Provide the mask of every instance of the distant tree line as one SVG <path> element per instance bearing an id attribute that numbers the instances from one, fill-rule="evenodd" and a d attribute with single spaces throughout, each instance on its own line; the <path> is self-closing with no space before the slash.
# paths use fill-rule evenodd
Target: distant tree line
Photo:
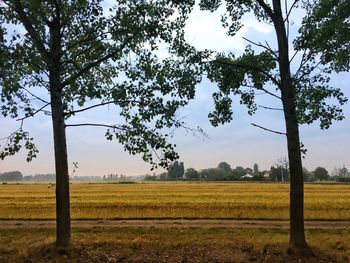
<path id="1" fill-rule="evenodd" d="M 55 174 L 36 174 L 34 175 L 24 176 L 24 180 L 27 181 L 55 181 Z"/>
<path id="2" fill-rule="evenodd" d="M 17 171 L 9 171 L 11 172 L 7 172 L 0 174 L 0 181 L 21 181 L 23 180 L 23 176 L 21 172 Z"/>
<path id="3" fill-rule="evenodd" d="M 54 181 L 55 179 L 55 175 L 53 174 L 40 174 L 25 176 L 24 177 L 20 171 L 8 171 L 10 172 L 0 173 L 0 181 Z"/>
<path id="4" fill-rule="evenodd" d="M 23 176 L 21 172 L 17 171 L 9 171 L 11 172 L 0 173 L 0 182 L 19 182 L 17 181 L 29 182 L 33 181 L 34 182 L 54 182 L 55 180 L 55 174 L 37 174 L 33 175 Z M 102 178 L 98 176 L 80 176 L 78 177 L 74 177 L 69 180 L 86 181 L 98 181 L 102 180 Z"/>
<path id="5" fill-rule="evenodd" d="M 216 168 L 208 168 L 198 171 L 193 168 L 184 169 L 184 163 L 176 161 L 169 167 L 167 171 L 158 175 L 155 174 L 151 175 L 146 175 L 144 179 L 146 181 L 173 181 L 177 180 L 192 181 L 280 181 L 282 182 L 290 180 L 289 166 L 286 158 L 282 158 L 275 162 L 275 164 L 267 171 L 260 171 L 257 163 L 253 165 L 253 169 L 240 166 L 233 168 L 226 162 L 220 162 Z M 332 175 L 323 167 L 318 167 L 313 171 L 309 171 L 305 168 L 303 168 L 303 173 L 304 181 L 310 182 L 325 181 L 350 182 L 350 175 L 346 167 L 333 169 Z"/>
<path id="6" fill-rule="evenodd" d="M 113 181 L 122 180 L 126 180 L 127 176 L 126 178 L 126 175 L 120 174 L 121 175 L 115 174 L 110 174 L 106 175 L 103 175 L 103 181 Z"/>

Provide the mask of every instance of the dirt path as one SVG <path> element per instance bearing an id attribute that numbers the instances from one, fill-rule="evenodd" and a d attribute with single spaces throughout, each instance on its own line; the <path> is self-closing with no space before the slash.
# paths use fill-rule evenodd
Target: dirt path
<path id="1" fill-rule="evenodd" d="M 244 220 L 212 219 L 154 219 L 140 220 L 72 220 L 72 227 L 77 228 L 111 227 L 144 227 L 167 228 L 189 228 L 193 227 L 208 228 L 260 228 L 287 229 L 289 226 L 289 221 L 285 220 Z M 55 220 L 0 220 L 0 228 L 55 228 Z M 305 221 L 305 229 L 350 229 L 350 221 Z"/>

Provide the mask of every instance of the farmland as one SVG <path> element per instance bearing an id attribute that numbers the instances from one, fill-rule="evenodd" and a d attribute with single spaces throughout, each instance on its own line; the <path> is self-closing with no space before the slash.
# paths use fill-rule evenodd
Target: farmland
<path id="1" fill-rule="evenodd" d="M 305 260 L 286 253 L 288 241 L 288 227 L 276 228 L 271 220 L 288 220 L 289 185 L 277 183 L 171 183 L 99 184 L 71 184 L 72 219 L 88 219 L 94 222 L 73 220 L 72 245 L 67 251 L 58 250 L 53 244 L 55 240 L 54 222 L 42 219 L 55 219 L 55 186 L 48 184 L 0 184 L 0 215 L 3 225 L 0 229 L 0 262 L 168 262 L 315 262 L 349 262 L 350 258 L 350 231 L 346 226 L 350 219 L 350 185 L 310 184 L 305 185 L 305 214 L 307 220 L 320 220 L 316 228 L 308 228 L 306 232 L 307 238 L 317 256 Z M 249 224 L 243 227 L 228 224 L 229 219 L 263 220 L 264 227 L 253 227 Z M 195 220 L 186 227 L 183 218 L 208 220 L 217 224 L 207 227 Z M 324 220 L 330 220 L 332 224 L 344 219 L 342 228 L 323 228 Z M 119 224 L 100 224 L 105 219 Z M 172 224 L 164 225 L 164 219 L 173 220 Z M 149 222 L 152 224 L 144 224 L 138 222 Z M 159 219 L 145 221 L 141 219 Z M 5 224 L 12 225 L 6 228 Z M 111 219 L 124 219 L 116 221 Z"/>
<path id="2" fill-rule="evenodd" d="M 142 219 L 146 218 L 159 219 L 165 218 L 172 219 L 176 218 L 201 219 L 272 219 L 288 220 L 289 212 L 289 184 L 271 183 L 174 183 L 104 184 L 71 184 L 71 199 L 72 219 Z M 47 184 L 2 184 L 0 188 L 0 219 L 55 219 L 55 187 Z M 350 185 L 312 184 L 306 184 L 305 189 L 305 220 L 350 220 Z"/>

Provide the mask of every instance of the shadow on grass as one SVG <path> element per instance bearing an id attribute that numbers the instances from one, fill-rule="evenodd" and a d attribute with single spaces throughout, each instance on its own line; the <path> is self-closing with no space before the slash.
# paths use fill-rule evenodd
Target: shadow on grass
<path id="1" fill-rule="evenodd" d="M 58 248 L 53 244 L 55 238 L 53 229 L 6 229 L 0 230 L 0 263 L 30 263 L 71 262 L 81 263 L 130 262 L 164 262 L 168 263 L 177 262 L 265 262 L 271 263 L 278 262 L 319 263 L 341 262 L 350 263 L 349 230 L 314 230 L 306 232 L 316 257 L 301 257 L 287 254 L 288 230 L 248 229 L 220 229 L 182 228 L 176 227 L 168 229 L 154 228 L 107 228 L 103 227 L 89 229 L 72 229 L 72 245 L 66 249 Z"/>
<path id="2" fill-rule="evenodd" d="M 15 249 L 3 254 L 1 250 L 2 262 L 22 262 L 26 263 L 57 262 L 98 263 L 111 262 L 165 262 L 169 263 L 174 262 L 267 262 L 271 263 L 278 262 L 304 262 L 310 263 L 349 262 L 347 257 L 340 258 L 333 255 L 328 255 L 323 252 L 314 249 L 316 257 L 309 257 L 301 258 L 294 255 L 286 254 L 287 246 L 281 245 L 266 245 L 259 249 L 255 248 L 252 244 L 246 243 L 232 245 L 225 244 L 221 245 L 217 242 L 211 245 L 206 246 L 194 244 L 190 246 L 184 246 L 181 244 L 165 245 L 154 243 L 144 244 L 137 242 L 122 244 L 118 244 L 111 242 L 100 242 L 98 243 L 76 244 L 64 249 L 55 247 L 54 243 L 37 247 L 29 247 L 27 253 L 22 255 L 18 255 Z"/>

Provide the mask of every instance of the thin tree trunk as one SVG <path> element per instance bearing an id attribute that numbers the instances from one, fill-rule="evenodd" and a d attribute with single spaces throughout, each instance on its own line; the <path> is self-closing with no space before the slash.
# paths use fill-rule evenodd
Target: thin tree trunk
<path id="1" fill-rule="evenodd" d="M 288 152 L 290 175 L 290 238 L 289 242 L 291 250 L 301 252 L 309 249 L 305 239 L 304 222 L 304 196 L 302 166 L 299 132 L 295 106 L 293 92 L 285 86 L 282 95 L 286 129 L 287 137 Z"/>
<path id="2" fill-rule="evenodd" d="M 279 54 L 279 67 L 281 82 L 281 87 L 280 85 L 285 120 L 287 140 L 290 175 L 290 238 L 289 243 L 290 251 L 305 254 L 312 254 L 311 250 L 307 244 L 305 237 L 304 224 L 304 191 L 301 154 L 299 132 L 295 101 L 295 88 L 292 82 L 289 58 L 289 45 L 282 13 L 281 3 L 280 0 L 273 0 L 273 4 L 274 14 L 273 21 L 275 28 L 277 37 Z"/>
<path id="3" fill-rule="evenodd" d="M 69 179 L 68 164 L 66 140 L 65 124 L 63 114 L 62 99 L 59 93 L 51 93 L 51 104 L 52 114 L 53 130 L 54 142 L 55 160 L 56 182 L 56 246 L 65 247 L 69 245 L 71 232 L 70 221 L 70 212 L 69 189 Z"/>
<path id="4" fill-rule="evenodd" d="M 69 185 L 69 177 L 67 151 L 66 136 L 62 90 L 62 85 L 60 76 L 61 72 L 61 32 L 60 15 L 57 8 L 56 13 L 57 17 L 52 22 L 50 26 L 50 50 L 49 73 L 49 80 L 51 100 L 51 108 L 53 128 L 55 159 L 56 183 L 56 245 L 62 247 L 67 247 L 70 242 L 71 231 L 70 220 L 70 208 Z"/>

